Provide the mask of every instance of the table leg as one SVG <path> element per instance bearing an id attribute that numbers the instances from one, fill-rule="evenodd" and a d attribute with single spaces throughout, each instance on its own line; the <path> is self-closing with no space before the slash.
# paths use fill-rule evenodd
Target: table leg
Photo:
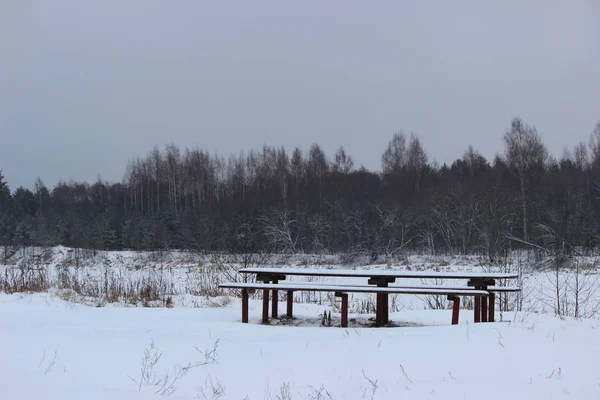
<path id="1" fill-rule="evenodd" d="M 380 326 L 380 321 L 381 321 L 380 317 L 381 309 L 381 297 L 379 293 L 376 293 L 376 303 L 375 318 L 375 322 L 376 326 Z"/>
<path id="2" fill-rule="evenodd" d="M 263 302 L 262 319 L 262 323 L 266 324 L 267 322 L 268 324 L 269 301 L 269 290 L 264 288 L 263 293 Z"/>
<path id="3" fill-rule="evenodd" d="M 495 293 L 491 292 L 489 295 L 489 322 L 495 322 Z"/>
<path id="4" fill-rule="evenodd" d="M 278 291 L 276 290 L 272 290 L 272 318 L 278 318 Z M 273 280 L 273 284 L 277 284 L 279 280 Z"/>
<path id="5" fill-rule="evenodd" d="M 288 292 L 287 290 L 287 299 L 286 297 L 287 303 L 287 317 L 289 318 L 293 318 L 293 291 L 289 290 Z"/>
<path id="6" fill-rule="evenodd" d="M 248 323 L 248 314 L 249 304 L 248 306 L 249 301 L 249 297 L 247 289 L 242 289 L 242 323 Z"/>
<path id="7" fill-rule="evenodd" d="M 477 295 L 476 294 L 474 301 L 474 323 L 479 323 L 481 319 L 481 296 Z"/>
<path id="8" fill-rule="evenodd" d="M 481 299 L 481 322 L 484 323 L 488 322 L 488 301 L 487 296 L 482 296 Z"/>
<path id="9" fill-rule="evenodd" d="M 343 293 L 340 295 L 341 299 L 341 327 L 347 327 L 348 325 L 348 295 L 347 293 Z"/>
<path id="10" fill-rule="evenodd" d="M 388 293 L 384 293 L 383 295 L 382 293 L 383 299 L 383 324 L 385 325 L 389 324 L 389 295 Z M 387 283 L 386 286 L 387 288 Z"/>
<path id="11" fill-rule="evenodd" d="M 378 293 L 377 309 L 378 321 L 377 326 L 389 324 L 389 298 L 387 293 Z M 379 287 L 388 287 L 388 282 L 381 282 L 376 285 Z"/>
<path id="12" fill-rule="evenodd" d="M 449 300 L 453 301 L 452 321 L 452 325 L 457 325 L 459 321 L 460 301 L 460 297 L 458 296 L 448 296 Z"/>

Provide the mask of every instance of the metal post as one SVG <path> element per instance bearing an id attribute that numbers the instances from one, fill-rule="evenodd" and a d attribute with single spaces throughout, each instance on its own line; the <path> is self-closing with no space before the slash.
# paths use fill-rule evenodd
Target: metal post
<path id="1" fill-rule="evenodd" d="M 272 318 L 278 318 L 278 290 L 273 289 L 275 290 L 272 290 Z M 277 284 L 279 280 L 275 279 L 274 278 L 273 283 L 273 284 Z"/>
<path id="2" fill-rule="evenodd" d="M 248 302 L 249 304 L 249 298 L 247 289 L 242 289 L 242 323 L 248 323 L 248 311 L 249 307 Z"/>
<path id="3" fill-rule="evenodd" d="M 293 291 L 289 290 L 287 292 L 287 317 L 289 318 L 293 318 Z"/>
<path id="4" fill-rule="evenodd" d="M 495 293 L 491 292 L 490 291 L 489 298 L 489 319 L 488 317 L 489 322 L 495 322 Z"/>
<path id="5" fill-rule="evenodd" d="M 269 301 L 269 290 L 264 288 L 263 293 L 263 302 L 262 319 L 262 323 L 266 324 L 267 322 L 268 324 Z"/>

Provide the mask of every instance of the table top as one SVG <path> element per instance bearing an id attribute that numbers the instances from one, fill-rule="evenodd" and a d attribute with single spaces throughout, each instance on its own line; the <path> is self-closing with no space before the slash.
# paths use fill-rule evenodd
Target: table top
<path id="1" fill-rule="evenodd" d="M 430 279 L 434 278 L 443 279 L 514 279 L 518 278 L 518 273 L 499 273 L 493 272 L 489 273 L 477 272 L 454 272 L 420 271 L 388 270 L 347 269 L 321 269 L 299 268 L 266 268 L 257 267 L 253 268 L 244 268 L 239 270 L 240 273 L 261 274 L 269 275 L 271 274 L 305 276 L 340 277 L 353 277 L 376 278 L 380 277 L 389 278 L 415 278 Z"/>

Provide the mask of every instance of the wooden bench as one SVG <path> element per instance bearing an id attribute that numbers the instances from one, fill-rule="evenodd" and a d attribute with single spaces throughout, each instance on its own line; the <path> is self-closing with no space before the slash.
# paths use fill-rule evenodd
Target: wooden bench
<path id="1" fill-rule="evenodd" d="M 449 301 L 453 301 L 452 324 L 458 324 L 460 305 L 460 296 L 476 296 L 487 297 L 490 292 L 482 290 L 476 290 L 468 287 L 461 289 L 419 288 L 385 287 L 338 285 L 299 283 L 239 283 L 230 282 L 219 284 L 220 288 L 241 289 L 242 293 L 242 323 L 248 323 L 249 293 L 258 290 L 263 290 L 262 323 L 269 323 L 269 291 L 273 291 L 272 317 L 277 318 L 278 314 L 277 309 L 278 297 L 277 292 L 281 290 L 287 292 L 287 317 L 293 318 L 293 292 L 301 291 L 334 292 L 335 296 L 341 298 L 341 327 L 348 327 L 348 293 L 375 293 L 379 295 L 397 294 L 432 295 L 446 295 Z"/>
<path id="2" fill-rule="evenodd" d="M 372 287 L 385 288 L 398 279 L 433 279 L 446 280 L 467 279 L 467 287 L 472 287 L 471 292 L 474 297 L 474 323 L 494 321 L 495 293 L 487 291 L 487 287 L 496 287 L 496 280 L 503 279 L 518 279 L 518 274 L 512 273 L 449 272 L 427 271 L 382 270 L 354 269 L 321 269 L 299 268 L 261 268 L 245 268 L 238 271 L 244 274 L 256 274 L 256 282 L 277 284 L 281 280 L 285 280 L 287 276 L 337 277 L 354 278 L 368 278 L 367 284 Z M 389 305 L 388 292 L 370 292 L 377 294 L 376 305 L 376 325 L 381 326 L 389 323 Z M 474 290 L 485 291 L 488 295 L 482 296 L 475 294 Z M 273 289 L 273 298 L 277 299 L 277 289 Z M 272 306 L 276 310 L 276 300 Z M 492 305 L 488 304 L 488 296 Z"/>
<path id="3" fill-rule="evenodd" d="M 458 286 L 436 285 L 390 285 L 386 287 L 393 288 L 418 289 L 437 289 L 460 290 L 471 290 L 474 288 L 471 286 Z M 349 287 L 363 287 L 363 286 L 354 284 L 338 283 L 313 282 L 297 281 L 288 281 L 296 285 L 331 285 Z M 521 289 L 517 287 L 501 286 L 487 286 L 486 289 L 489 293 L 493 292 L 498 293 L 517 292 L 521 290 Z"/>

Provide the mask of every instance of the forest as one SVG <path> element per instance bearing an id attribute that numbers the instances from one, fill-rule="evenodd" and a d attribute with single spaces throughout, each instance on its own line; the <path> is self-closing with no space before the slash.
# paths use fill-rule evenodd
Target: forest
<path id="1" fill-rule="evenodd" d="M 13 192 L 0 171 L 0 246 L 65 246 L 98 250 L 171 250 L 182 249 L 205 252 L 255 253 L 260 252 L 293 253 L 342 253 L 349 259 L 361 257 L 371 260 L 400 256 L 404 251 L 419 251 L 429 254 L 481 254 L 493 259 L 514 248 L 523 247 L 549 249 L 560 254 L 593 251 L 600 242 L 600 122 L 592 129 L 588 143 L 580 142 L 557 158 L 550 155 L 535 127 L 515 117 L 503 136 L 504 149 L 489 161 L 470 146 L 452 165 L 431 163 L 419 138 L 413 134 L 394 133 L 382 155 L 380 172 L 358 167 L 342 147 L 330 158 L 317 143 L 304 151 L 296 147 L 290 155 L 284 148 L 267 147 L 225 157 L 196 148 L 181 150 L 173 144 L 153 149 L 144 157 L 130 160 L 121 182 L 111 183 L 98 179 L 95 183 L 61 181 L 50 189 L 38 178 L 33 190 L 19 186 Z"/>

